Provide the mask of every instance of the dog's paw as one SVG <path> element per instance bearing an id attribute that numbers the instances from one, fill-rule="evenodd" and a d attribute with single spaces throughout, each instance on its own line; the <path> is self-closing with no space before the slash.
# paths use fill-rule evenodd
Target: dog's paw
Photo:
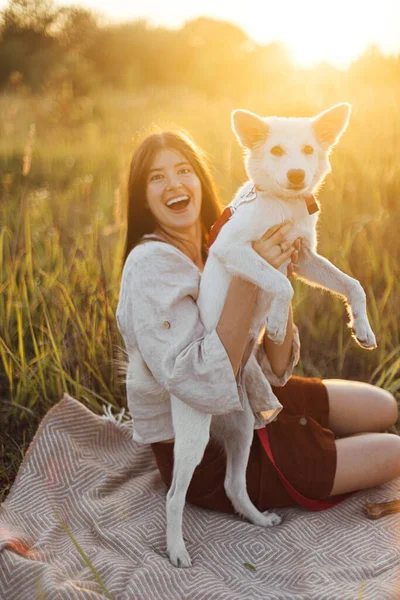
<path id="1" fill-rule="evenodd" d="M 256 519 L 252 519 L 253 524 L 263 527 L 268 527 L 272 526 L 277 525 L 281 522 L 282 519 L 277 514 L 267 511 L 263 512 L 265 513 L 259 513 L 258 517 Z"/>
<path id="2" fill-rule="evenodd" d="M 353 320 L 352 328 L 351 326 L 353 336 L 356 342 L 363 348 L 371 350 L 377 347 L 376 339 L 374 334 L 369 324 L 367 319 L 363 318 L 357 318 Z"/>
<path id="3" fill-rule="evenodd" d="M 268 316 L 266 323 L 266 329 L 267 337 L 277 344 L 282 344 L 284 341 L 286 333 L 286 322 L 276 319 L 272 316 Z"/>
<path id="4" fill-rule="evenodd" d="M 170 562 L 176 567 L 182 567 L 186 568 L 192 566 L 190 556 L 185 547 L 181 547 L 172 549 L 168 549 L 167 552 Z"/>
<path id="5" fill-rule="evenodd" d="M 267 511 L 266 511 L 261 514 L 262 518 L 262 520 L 257 524 L 264 527 L 268 527 L 280 524 L 282 520 L 280 516 L 275 513 Z"/>

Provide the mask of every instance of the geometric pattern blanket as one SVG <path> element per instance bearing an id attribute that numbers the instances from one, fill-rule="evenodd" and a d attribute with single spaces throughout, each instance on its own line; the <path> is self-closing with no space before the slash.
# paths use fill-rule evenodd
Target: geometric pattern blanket
<path id="1" fill-rule="evenodd" d="M 391 500 L 400 497 L 400 480 L 355 494 L 333 508 L 313 513 L 299 506 L 276 510 L 283 518 L 281 525 L 266 529 L 255 526 L 236 516 L 205 510 L 186 503 L 183 525 L 184 536 L 194 565 L 190 568 L 174 568 L 166 557 L 165 512 L 166 488 L 159 475 L 150 447 L 132 441 L 129 426 L 94 414 L 79 402 L 67 395 L 45 416 L 21 466 L 10 493 L 0 509 L 0 599 L 8 600 L 219 600 L 395 600 L 400 598 L 400 515 L 391 515 L 376 521 L 368 520 L 364 512 L 364 503 Z"/>

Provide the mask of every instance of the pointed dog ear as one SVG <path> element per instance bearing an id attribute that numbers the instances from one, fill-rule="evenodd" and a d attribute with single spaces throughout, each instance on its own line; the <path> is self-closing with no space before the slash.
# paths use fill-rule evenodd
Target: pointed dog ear
<path id="1" fill-rule="evenodd" d="M 319 142 L 325 149 L 337 143 L 340 137 L 347 127 L 351 112 L 351 106 L 347 103 L 340 103 L 321 113 L 312 119 L 314 131 Z"/>
<path id="2" fill-rule="evenodd" d="M 232 128 L 236 135 L 240 144 L 249 149 L 265 141 L 268 134 L 268 127 L 262 118 L 248 111 L 239 109 L 232 112 Z"/>

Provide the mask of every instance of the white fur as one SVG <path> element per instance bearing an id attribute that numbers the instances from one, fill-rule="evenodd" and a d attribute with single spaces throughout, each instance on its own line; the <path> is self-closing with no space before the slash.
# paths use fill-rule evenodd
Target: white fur
<path id="1" fill-rule="evenodd" d="M 259 294 L 249 337 L 256 340 L 265 322 L 268 337 L 280 345 L 284 340 L 290 302 L 294 291 L 286 276 L 287 262 L 279 271 L 272 267 L 253 250 L 251 242 L 260 238 L 269 227 L 290 219 L 294 224 L 288 235 L 289 239 L 303 238 L 303 244 L 295 270 L 295 274 L 315 286 L 330 290 L 346 301 L 351 325 L 356 341 L 366 349 L 377 346 L 367 318 L 365 293 L 358 281 L 346 275 L 317 253 L 316 225 L 318 217 L 307 212 L 304 196 L 314 192 L 330 168 L 328 157 L 329 150 L 337 141 L 347 125 L 350 112 L 349 104 L 340 104 L 313 118 L 261 118 L 245 111 L 234 111 L 233 116 L 233 128 L 241 143 L 248 149 L 246 165 L 250 181 L 242 187 L 231 204 L 238 207 L 233 216 L 223 227 L 211 248 L 201 281 L 198 305 L 201 317 L 207 331 L 212 331 L 218 323 L 232 276 L 237 275 L 256 284 L 263 291 Z M 174 397 L 170 397 L 175 437 L 173 482 L 167 496 L 167 551 L 172 563 L 177 566 L 190 566 L 191 562 L 182 536 L 182 519 L 186 493 L 194 471 L 202 458 L 211 433 L 225 448 L 227 463 L 225 490 L 236 511 L 258 526 L 270 526 L 280 522 L 280 517 L 272 513 L 260 513 L 247 496 L 245 475 L 254 429 L 254 416 L 246 398 L 243 411 L 216 417 L 199 412 Z M 288 172 L 293 169 L 304 171 L 304 187 L 301 191 L 289 189 Z M 246 195 L 255 183 L 262 190 L 252 202 L 240 203 L 240 198 Z M 279 145 L 284 151 L 283 156 L 274 156 L 269 150 Z M 304 154 L 304 146 L 313 146 L 314 154 Z"/>

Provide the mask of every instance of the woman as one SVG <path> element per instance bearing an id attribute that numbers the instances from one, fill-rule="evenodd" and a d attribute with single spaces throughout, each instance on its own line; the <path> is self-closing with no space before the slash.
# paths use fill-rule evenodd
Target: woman
<path id="1" fill-rule="evenodd" d="M 221 212 L 214 184 L 201 152 L 184 133 L 165 132 L 147 137 L 135 152 L 131 165 L 128 190 L 128 225 L 126 251 L 117 319 L 130 359 L 139 351 L 154 380 L 154 392 L 141 388 L 141 380 L 128 366 L 127 383 L 128 402 L 134 423 L 134 440 L 151 444 L 161 475 L 168 487 L 171 483 L 173 464 L 173 432 L 169 400 L 170 392 L 197 409 L 216 415 L 240 409 L 244 392 L 251 402 L 262 401 L 268 389 L 267 378 L 283 408 L 277 418 L 267 425 L 273 455 L 280 469 L 295 489 L 306 497 L 317 499 L 379 485 L 400 475 L 400 437 L 389 433 L 378 433 L 392 426 L 397 420 L 397 403 L 390 393 L 368 384 L 339 380 L 291 377 L 292 370 L 298 359 L 298 334 L 290 313 L 284 343 L 278 346 L 266 337 L 254 348 L 247 347 L 248 334 L 257 294 L 256 285 L 233 277 L 216 330 L 206 333 L 200 319 L 196 303 L 200 278 L 206 258 L 207 232 Z M 224 491 L 225 458 L 220 448 L 211 440 L 190 484 L 186 500 L 203 507 L 228 512 L 234 511 Z M 295 503 L 285 489 L 255 435 L 253 439 L 247 471 L 248 494 L 260 511 Z M 290 257 L 289 276 L 301 250 L 300 239 L 293 246 L 284 238 L 292 224 L 288 223 L 268 230 L 252 247 L 276 269 Z M 261 368 L 258 381 L 246 382 L 246 361 L 253 351 Z M 160 384 L 165 392 L 160 394 Z"/>

